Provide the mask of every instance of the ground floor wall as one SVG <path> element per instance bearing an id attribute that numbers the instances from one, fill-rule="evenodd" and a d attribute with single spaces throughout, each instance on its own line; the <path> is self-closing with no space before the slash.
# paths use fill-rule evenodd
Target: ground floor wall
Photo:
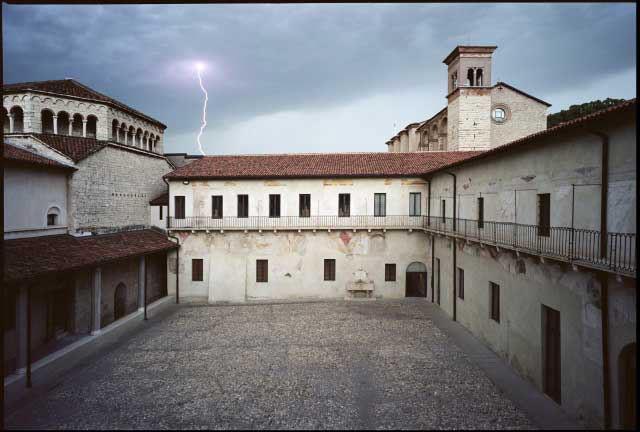
<path id="1" fill-rule="evenodd" d="M 6 286 L 6 297 L 3 306 L 4 333 L 5 337 L 4 353 L 5 374 L 10 374 L 25 367 L 26 363 L 27 305 L 28 299 L 27 290 L 31 289 L 31 356 L 33 362 L 93 331 L 92 322 L 95 313 L 93 309 L 95 269 L 83 269 L 75 272 L 55 274 L 44 279 Z M 134 312 L 144 305 L 143 299 L 139 297 L 140 288 L 144 283 L 144 257 L 136 257 L 105 265 L 100 268 L 100 328 L 108 325 L 116 320 L 116 303 L 120 297 L 122 307 L 117 318 L 121 318 Z M 146 262 L 147 304 L 167 295 L 166 276 L 167 254 L 163 252 L 147 256 Z"/>
<path id="2" fill-rule="evenodd" d="M 604 423 L 602 304 L 602 286 L 599 274 L 588 271 L 576 271 L 569 265 L 540 260 L 536 257 L 517 256 L 514 252 L 469 244 L 457 239 L 455 250 L 456 291 L 454 291 L 453 239 L 434 236 L 434 261 L 440 259 L 440 274 L 438 278 L 437 264 L 428 263 L 430 273 L 435 268 L 433 283 L 430 287 L 429 298 L 438 299 L 438 279 L 440 280 L 440 306 L 450 317 L 454 318 L 454 297 L 456 319 L 510 364 L 517 372 L 543 391 L 545 386 L 545 352 L 544 308 L 559 312 L 560 366 L 560 405 L 570 414 L 590 425 L 602 427 Z M 635 290 L 629 287 L 630 282 L 616 282 L 614 277 L 609 277 L 609 311 L 611 324 L 609 330 L 611 383 L 616 387 L 618 356 L 622 349 L 635 341 Z M 499 286 L 499 320 L 492 318 L 491 282 Z M 615 399 L 620 389 L 612 388 L 611 411 L 619 411 L 620 402 Z M 458 269 L 463 269 L 464 293 L 460 299 L 460 273 Z M 617 420 L 613 415 L 613 425 Z"/>
<path id="3" fill-rule="evenodd" d="M 347 286 L 364 277 L 367 283 L 374 283 L 373 296 L 381 298 L 397 298 L 405 296 L 407 267 L 415 261 L 425 265 L 429 256 L 427 248 L 427 237 L 423 232 L 395 231 L 328 231 L 313 232 L 272 232 L 178 233 L 181 245 L 179 266 L 180 296 L 207 297 L 209 301 L 240 301 L 266 299 L 327 298 L 341 298 L 347 296 Z M 324 259 L 335 259 L 335 280 L 324 280 Z M 257 282 L 257 260 L 267 260 L 267 282 Z M 175 257 L 170 256 L 168 263 L 170 293 L 175 291 Z M 193 280 L 193 259 L 203 260 L 202 281 Z M 385 264 L 395 264 L 395 281 L 385 281 Z"/>

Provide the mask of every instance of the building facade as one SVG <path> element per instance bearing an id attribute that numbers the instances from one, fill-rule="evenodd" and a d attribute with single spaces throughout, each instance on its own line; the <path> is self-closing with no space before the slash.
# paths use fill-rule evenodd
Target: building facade
<path id="1" fill-rule="evenodd" d="M 447 90 L 446 95 L 448 105 L 432 117 L 424 121 L 407 125 L 386 143 L 388 152 L 487 150 L 546 129 L 546 109 L 551 105 L 520 90 L 504 82 L 498 82 L 493 85 L 491 79 L 492 55 L 497 46 L 458 46 L 442 61 L 448 68 Z"/>

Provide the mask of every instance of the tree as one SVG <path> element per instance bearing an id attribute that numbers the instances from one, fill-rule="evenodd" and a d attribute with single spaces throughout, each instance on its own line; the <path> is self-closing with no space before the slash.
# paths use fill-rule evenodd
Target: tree
<path id="1" fill-rule="evenodd" d="M 604 100 L 597 100 L 577 105 L 572 105 L 566 110 L 561 110 L 561 111 L 547 116 L 547 128 L 553 127 L 561 123 L 569 121 L 616 105 L 626 100 L 622 99 L 616 99 L 608 98 Z"/>

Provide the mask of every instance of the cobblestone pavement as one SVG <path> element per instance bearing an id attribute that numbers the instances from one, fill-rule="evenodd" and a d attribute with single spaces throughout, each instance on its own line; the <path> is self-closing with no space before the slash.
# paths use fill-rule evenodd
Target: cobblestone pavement
<path id="1" fill-rule="evenodd" d="M 421 300 L 268 304 L 237 306 L 182 305 L 176 312 L 132 335 L 113 350 L 69 374 L 60 385 L 8 415 L 8 426 L 16 429 L 29 427 L 74 429 L 83 428 L 349 428 L 407 429 L 442 428 L 534 428 L 526 415 L 501 393 L 477 367 L 429 319 L 433 306 Z"/>

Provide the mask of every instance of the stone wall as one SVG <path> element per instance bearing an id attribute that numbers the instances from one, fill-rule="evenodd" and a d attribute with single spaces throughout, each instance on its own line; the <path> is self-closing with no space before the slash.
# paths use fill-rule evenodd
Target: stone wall
<path id="1" fill-rule="evenodd" d="M 126 288 L 126 315 L 135 312 L 138 308 L 138 297 L 139 287 L 138 282 L 139 260 L 137 257 L 132 259 L 106 265 L 102 267 L 101 304 L 102 308 L 101 313 L 101 327 L 108 325 L 114 321 L 115 292 L 118 285 L 122 283 Z"/>
<path id="2" fill-rule="evenodd" d="M 505 122 L 501 123 L 491 120 L 491 147 L 496 147 L 523 137 L 546 129 L 547 106 L 541 103 L 503 86 L 497 86 L 491 89 L 491 110 L 498 107 L 505 109 L 507 116 Z"/>
<path id="3" fill-rule="evenodd" d="M 111 145 L 77 163 L 79 170 L 75 172 L 71 181 L 71 215 L 74 223 L 72 232 L 149 225 L 149 201 L 166 190 L 166 185 L 161 177 L 173 169 L 163 157 L 125 150 L 115 145 Z"/>

